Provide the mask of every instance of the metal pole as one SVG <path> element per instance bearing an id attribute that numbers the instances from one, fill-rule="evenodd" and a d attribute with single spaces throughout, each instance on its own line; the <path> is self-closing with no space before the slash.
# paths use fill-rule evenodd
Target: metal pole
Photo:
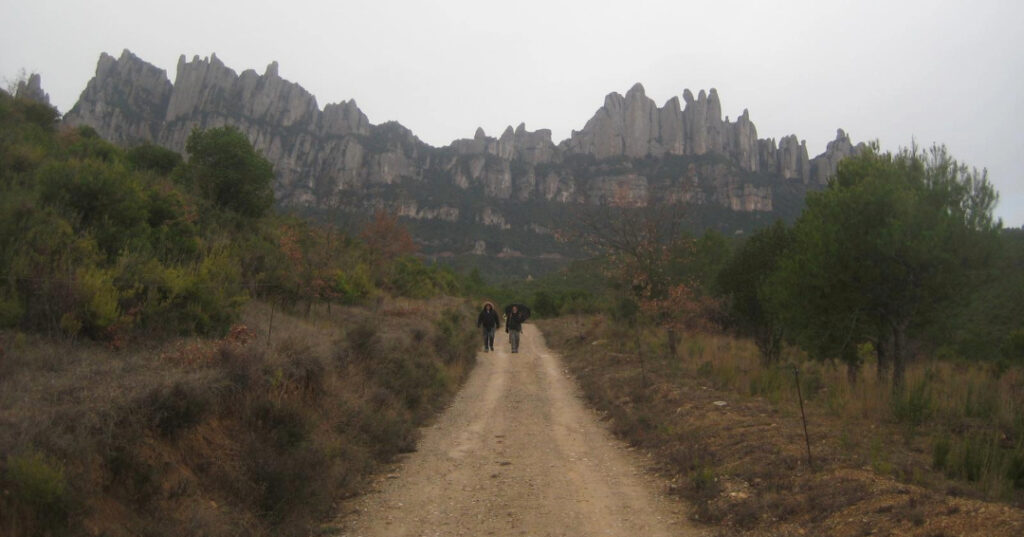
<path id="1" fill-rule="evenodd" d="M 813 472 L 813 465 L 806 418 L 799 381 L 799 372 L 798 368 L 794 366 L 795 382 L 799 400 L 805 440 L 809 467 L 810 467 Z"/>

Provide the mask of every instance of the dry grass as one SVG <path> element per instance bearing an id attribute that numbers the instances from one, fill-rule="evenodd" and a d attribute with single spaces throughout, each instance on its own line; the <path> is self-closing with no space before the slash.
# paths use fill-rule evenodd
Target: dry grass
<path id="1" fill-rule="evenodd" d="M 0 486 L 0 534 L 13 537 L 23 535 L 304 535 L 330 514 L 336 500 L 359 492 L 368 476 L 397 453 L 415 449 L 417 429 L 450 399 L 472 366 L 476 343 L 468 310 L 456 300 L 384 301 L 372 308 L 316 308 L 304 319 L 258 303 L 248 306 L 243 323 L 222 340 L 177 340 L 144 349 L 113 351 L 101 347 L 9 333 L 0 335 Z"/>
<path id="2" fill-rule="evenodd" d="M 657 459 L 673 490 L 694 504 L 694 518 L 714 525 L 727 535 L 866 535 L 1020 535 L 1024 530 L 1024 493 L 1005 478 L 1024 437 L 1021 425 L 1021 371 L 941 363 L 918 363 L 909 367 L 907 395 L 893 399 L 889 385 L 877 381 L 870 363 L 854 387 L 847 382 L 845 367 L 809 362 L 793 351 L 783 357 L 786 366 L 764 369 L 752 343 L 716 334 L 689 334 L 681 340 L 678 358 L 669 357 L 662 333 L 645 333 L 643 339 L 647 385 L 643 384 L 633 333 L 597 317 L 588 320 L 582 341 L 573 322 L 559 319 L 540 323 L 550 344 L 559 349 L 593 405 L 610 419 L 613 430 Z M 797 366 L 806 409 L 813 465 L 808 463 L 793 366 Z M 948 443 L 946 466 L 935 465 L 935 444 Z M 988 468 L 969 480 L 959 474 L 962 466 Z"/>

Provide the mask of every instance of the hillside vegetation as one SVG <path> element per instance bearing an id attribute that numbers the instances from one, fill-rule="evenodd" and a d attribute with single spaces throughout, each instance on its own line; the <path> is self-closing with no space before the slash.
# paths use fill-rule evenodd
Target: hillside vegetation
<path id="1" fill-rule="evenodd" d="M 1020 426 L 1024 373 L 1020 365 L 1001 372 L 990 364 L 925 360 L 913 362 L 907 369 L 908 393 L 894 395 L 888 383 L 869 376 L 850 386 L 843 367 L 811 360 L 795 347 L 783 351 L 779 367 L 764 367 L 754 342 L 715 332 L 687 332 L 679 337 L 678 354 L 672 356 L 659 329 L 643 328 L 640 340 L 646 358 L 644 373 L 638 364 L 635 331 L 604 316 L 567 317 L 539 322 L 549 345 L 558 350 L 589 401 L 616 434 L 652 458 L 653 468 L 669 482 L 669 490 L 691 504 L 690 517 L 712 528 L 712 535 L 828 535 L 832 536 L 891 535 L 1014 537 L 1024 531 L 1024 482 L 1021 478 Z M 802 409 L 806 415 L 807 438 L 804 434 Z"/>
<path id="2" fill-rule="evenodd" d="M 700 520 L 720 525 L 723 531 L 859 534 L 878 527 L 951 536 L 987 509 L 986 524 L 967 528 L 985 535 L 1019 535 L 1024 492 L 1024 231 L 1004 229 L 991 215 L 997 196 L 984 174 L 955 162 L 942 147 L 882 154 L 875 146 L 843 161 L 825 191 L 810 194 L 801 216 L 744 236 L 686 232 L 687 216 L 674 208 L 576 207 L 561 237 L 594 257 L 543 277 L 494 285 L 495 275 L 516 262 L 502 257 L 465 277 L 421 261 L 411 236 L 393 214 L 379 212 L 352 234 L 275 211 L 271 168 L 240 132 L 230 127 L 192 132 L 186 157 L 154 146 L 115 147 L 88 128 L 62 129 L 53 108 L 0 93 L 0 535 L 300 535 L 314 533 L 339 499 L 358 492 L 367 476 L 397 454 L 414 449 L 417 429 L 452 396 L 474 363 L 474 309 L 459 295 L 529 304 L 535 319 L 560 318 L 543 325 L 596 407 L 607 414 L 615 431 L 654 454 L 679 493 L 693 501 Z M 801 402 L 806 406 L 809 436 L 796 423 Z"/>
<path id="3" fill-rule="evenodd" d="M 453 274 L 424 266 L 410 257 L 416 248 L 390 215 L 382 214 L 354 237 L 273 211 L 273 170 L 239 131 L 229 127 L 193 132 L 187 145 L 189 159 L 156 146 L 144 145 L 125 150 L 101 140 L 91 128 L 58 129 L 56 111 L 46 105 L 0 94 L 0 275 L 0 327 L 111 342 L 127 338 L 179 335 L 224 335 L 248 299 L 259 298 L 290 306 L 330 303 L 366 304 L 382 293 L 419 297 L 456 289 Z"/>
<path id="4" fill-rule="evenodd" d="M 415 448 L 417 431 L 454 393 L 474 363 L 472 315 L 463 301 L 442 296 L 458 291 L 453 273 L 425 265 L 412 256 L 415 246 L 393 216 L 381 212 L 355 237 L 274 212 L 271 165 L 232 127 L 192 132 L 187 158 L 151 145 L 122 149 L 103 141 L 90 128 L 60 129 L 54 108 L 0 94 L 0 535 L 307 535 L 333 515 L 336 501 L 356 493 L 379 465 Z"/>
<path id="5" fill-rule="evenodd" d="M 694 518 L 720 526 L 723 534 L 822 534 L 1019 535 L 1024 526 L 1024 232 L 1004 229 L 990 214 L 997 198 L 984 173 L 966 168 L 938 147 L 882 154 L 874 148 L 843 161 L 826 191 L 809 195 L 806 209 L 792 225 L 779 222 L 745 238 L 730 238 L 711 232 L 692 238 L 673 227 L 679 215 L 632 219 L 609 209 L 581 222 L 580 239 L 590 241 L 601 257 L 558 274 L 492 293 L 529 292 L 538 315 L 559 318 L 542 323 L 550 344 L 560 350 L 594 406 L 609 418 L 615 432 L 653 454 L 676 491 L 694 503 Z M 809 436 L 802 434 L 801 407 L 806 408 Z"/>

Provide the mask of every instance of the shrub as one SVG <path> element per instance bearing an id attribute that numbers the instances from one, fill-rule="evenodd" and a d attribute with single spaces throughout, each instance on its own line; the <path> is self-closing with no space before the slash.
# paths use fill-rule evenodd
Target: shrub
<path id="1" fill-rule="evenodd" d="M 1014 453 L 1012 454 L 1010 462 L 1007 468 L 1007 477 L 1013 484 L 1014 488 L 1020 489 L 1024 489 L 1024 447 L 1019 445 Z"/>
<path id="2" fill-rule="evenodd" d="M 893 395 L 891 402 L 892 413 L 896 421 L 914 426 L 921 425 L 934 414 L 935 406 L 928 376 L 925 376 L 908 389 Z"/>
<path id="3" fill-rule="evenodd" d="M 248 459 L 248 472 L 257 492 L 256 507 L 261 518 L 278 527 L 276 534 L 293 535 L 299 533 L 314 516 L 322 515 L 331 505 L 330 464 L 323 452 L 311 446 L 304 446 L 284 454 L 253 444 Z"/>
<path id="4" fill-rule="evenodd" d="M 949 458 L 951 447 L 950 440 L 948 435 L 943 435 L 936 439 L 933 444 L 932 453 L 932 468 L 938 470 L 945 470 L 949 464 Z"/>
<path id="5" fill-rule="evenodd" d="M 404 256 L 396 259 L 392 270 L 393 274 L 391 278 L 390 285 L 395 291 L 397 295 L 412 298 L 427 298 L 436 294 L 438 290 L 438 283 L 435 279 L 436 270 L 432 270 L 417 259 L 408 256 Z"/>
<path id="6" fill-rule="evenodd" d="M 776 403 L 780 401 L 782 395 L 787 388 L 792 385 L 792 369 L 776 367 L 771 367 L 756 371 L 750 379 L 750 394 L 764 397 Z M 805 377 L 801 377 L 802 385 Z M 805 390 L 804 397 L 808 396 Z"/>
<path id="7" fill-rule="evenodd" d="M 396 407 L 389 393 L 383 390 L 379 390 L 370 397 L 370 402 L 375 402 L 370 408 L 364 407 L 358 413 L 358 419 L 357 430 L 368 438 L 370 448 L 377 460 L 386 462 L 399 453 L 414 451 L 418 434 L 416 427 L 407 413 Z"/>
<path id="8" fill-rule="evenodd" d="M 374 294 L 376 290 L 370 272 L 369 266 L 361 262 L 350 270 L 346 271 L 339 270 L 335 273 L 334 284 L 334 290 L 342 304 L 359 304 L 363 302 Z"/>
<path id="9" fill-rule="evenodd" d="M 232 211 L 245 217 L 258 218 L 266 214 L 274 203 L 272 186 L 274 175 L 272 164 L 256 151 L 244 134 L 234 127 L 229 126 L 202 131 L 194 130 L 185 144 L 190 157 L 184 175 L 187 181 L 218 207 Z"/>
<path id="10" fill-rule="evenodd" d="M 166 175 L 179 165 L 183 163 L 183 159 L 179 153 L 170 150 L 150 143 L 144 143 L 130 149 L 126 152 L 127 161 L 135 168 L 141 170 L 148 170 L 160 173 Z"/>
<path id="11" fill-rule="evenodd" d="M 156 388 L 143 398 L 140 406 L 149 410 L 150 422 L 164 437 L 175 437 L 179 432 L 198 424 L 211 406 L 210 396 L 204 386 L 198 386 L 182 382 L 177 382 L 169 387 L 160 387 Z"/>
<path id="12" fill-rule="evenodd" d="M 998 415 L 1000 400 L 1000 390 L 998 384 L 992 381 L 977 383 L 972 380 L 968 382 L 966 399 L 964 405 L 964 416 L 972 418 L 982 418 L 988 420 L 994 420 Z"/>
<path id="13" fill-rule="evenodd" d="M 378 335 L 379 325 L 373 318 L 365 318 L 355 322 L 350 326 L 347 332 L 346 337 L 351 354 L 355 356 L 357 359 L 364 360 L 369 358 L 375 354 L 378 344 Z"/>
<path id="14" fill-rule="evenodd" d="M 533 312 L 539 317 L 557 317 L 560 312 L 559 304 L 555 300 L 550 293 L 543 291 L 538 291 L 534 294 L 533 305 Z"/>
<path id="15" fill-rule="evenodd" d="M 11 328 L 17 326 L 23 315 L 24 311 L 16 297 L 11 296 L 0 290 L 0 328 Z"/>
<path id="16" fill-rule="evenodd" d="M 51 534 L 67 526 L 70 512 L 70 496 L 63 466 L 59 463 L 37 452 L 31 452 L 19 455 L 7 455 L 2 475 L 2 482 L 5 493 L 1 505 L 5 505 L 5 510 L 13 520 L 9 520 L 4 524 L 21 523 L 25 534 Z"/>
<path id="17" fill-rule="evenodd" d="M 260 385 L 262 378 L 261 368 L 264 362 L 264 354 L 252 347 L 241 347 L 237 345 L 229 345 L 225 344 L 216 349 L 214 358 L 215 362 L 225 374 L 227 380 L 235 390 L 242 391 Z"/>
<path id="18" fill-rule="evenodd" d="M 436 323 L 437 335 L 434 341 L 435 349 L 447 364 L 460 363 L 470 363 L 475 355 L 475 333 L 465 328 L 470 321 L 463 312 L 457 309 L 452 308 L 442 311 Z"/>
<path id="19" fill-rule="evenodd" d="M 1004 357 L 1018 364 L 1024 364 L 1024 328 L 1019 328 L 1008 335 L 1003 345 L 1002 352 Z"/>
<path id="20" fill-rule="evenodd" d="M 324 362 L 313 350 L 308 342 L 292 338 L 283 341 L 278 347 L 278 353 L 284 361 L 282 367 L 283 381 L 299 388 L 303 394 L 315 398 L 320 397 L 325 391 L 324 378 L 327 373 L 327 368 Z"/>
<path id="21" fill-rule="evenodd" d="M 311 432 L 311 428 L 307 418 L 302 409 L 289 403 L 266 400 L 256 402 L 251 412 L 251 418 L 255 426 L 263 435 L 277 450 L 284 452 L 297 447 L 308 439 Z"/>

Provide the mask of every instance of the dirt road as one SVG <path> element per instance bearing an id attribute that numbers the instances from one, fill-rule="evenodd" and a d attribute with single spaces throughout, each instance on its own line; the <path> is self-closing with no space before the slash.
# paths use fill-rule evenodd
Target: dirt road
<path id="1" fill-rule="evenodd" d="M 497 342 L 497 352 L 479 354 L 477 366 L 462 391 L 436 424 L 425 431 L 417 452 L 410 455 L 392 474 L 379 482 L 377 489 L 347 507 L 354 513 L 343 521 L 341 535 L 353 537 L 442 536 L 555 536 L 576 537 L 697 536 L 698 530 L 690 526 L 679 502 L 662 496 L 660 486 L 642 471 L 639 459 L 613 438 L 576 396 L 576 388 L 560 367 L 559 359 L 548 350 L 537 328 L 526 324 L 519 354 L 509 353 L 507 340 Z"/>

